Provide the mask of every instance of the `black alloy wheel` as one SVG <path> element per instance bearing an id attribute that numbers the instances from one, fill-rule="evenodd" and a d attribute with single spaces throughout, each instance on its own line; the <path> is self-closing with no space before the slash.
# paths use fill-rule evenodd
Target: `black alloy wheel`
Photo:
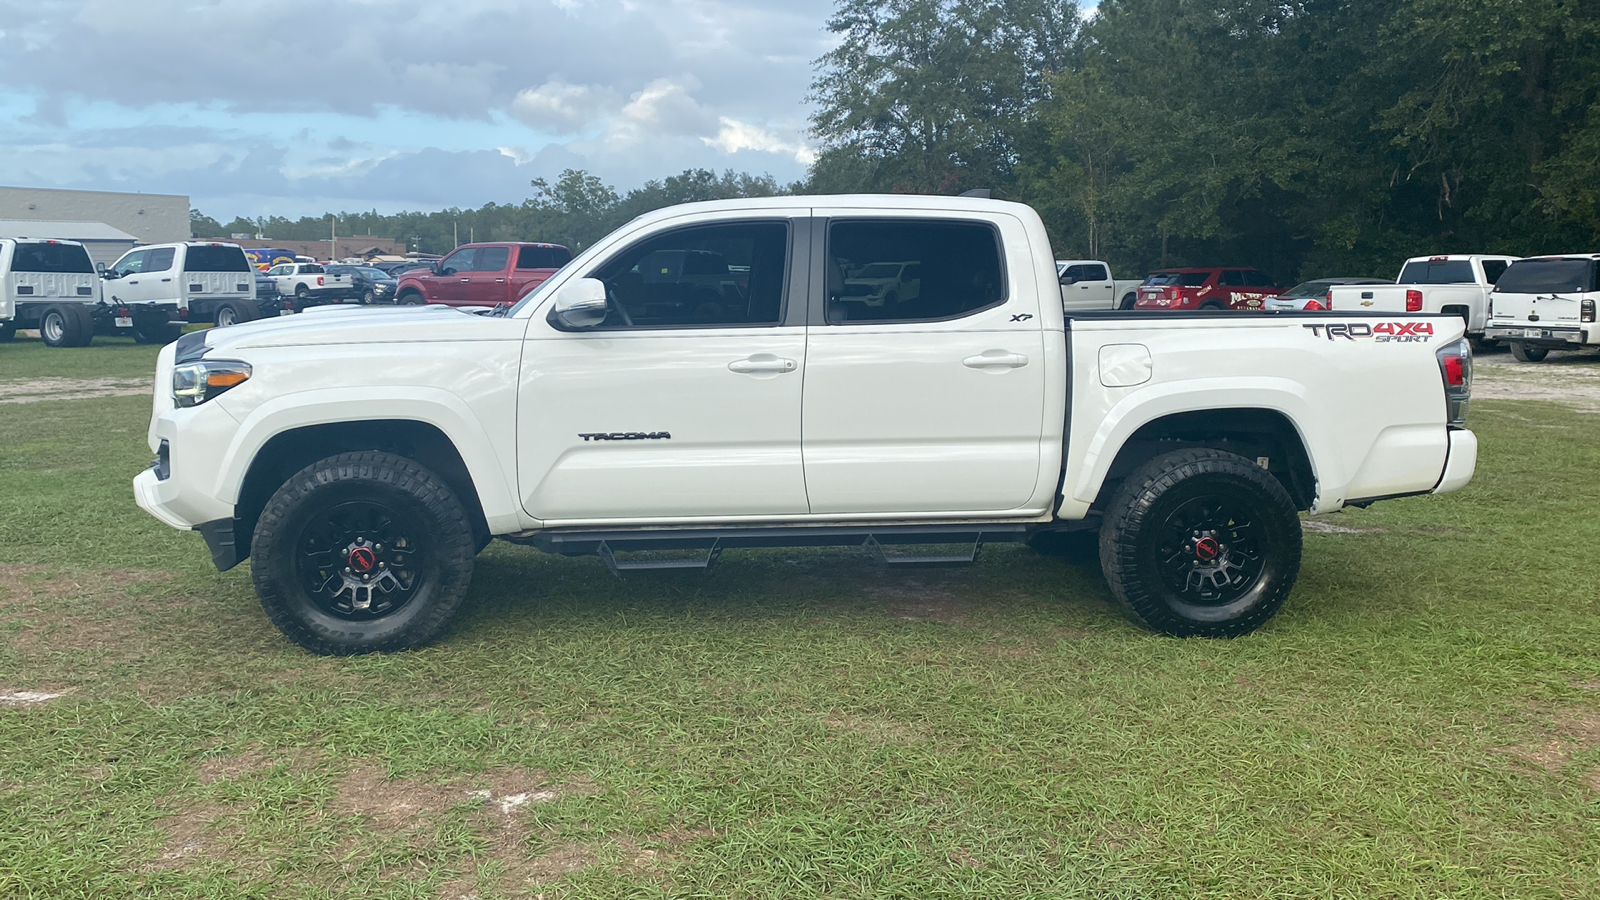
<path id="1" fill-rule="evenodd" d="M 1301 563 L 1302 533 L 1295 504 L 1277 478 L 1242 456 L 1218 450 L 1192 449 L 1168 453 L 1144 464 L 1124 481 L 1107 505 L 1100 538 L 1100 560 L 1108 581 L 1125 614 L 1155 630 L 1179 636 L 1235 637 L 1257 629 L 1275 614 L 1292 588 Z"/>
<path id="2" fill-rule="evenodd" d="M 282 633 L 313 653 L 335 655 L 403 650 L 427 644 L 442 632 L 467 595 L 478 545 L 470 519 L 456 495 L 435 473 L 404 457 L 375 450 L 331 456 L 295 473 L 268 501 L 255 527 L 251 545 L 253 581 L 264 610 Z"/>

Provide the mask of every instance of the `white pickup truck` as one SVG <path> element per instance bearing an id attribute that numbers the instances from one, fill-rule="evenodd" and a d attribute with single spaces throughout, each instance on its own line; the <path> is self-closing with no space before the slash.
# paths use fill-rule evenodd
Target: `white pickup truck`
<path id="1" fill-rule="evenodd" d="M 1108 264 L 1097 260 L 1055 260 L 1064 310 L 1112 309 L 1131 310 L 1137 299 L 1137 288 L 1143 279 L 1113 279 Z"/>
<path id="2" fill-rule="evenodd" d="M 1518 257 L 1498 255 L 1471 254 L 1416 257 L 1406 261 L 1394 285 L 1361 285 L 1333 286 L 1327 295 L 1332 309 L 1345 312 L 1372 311 L 1403 313 L 1428 313 L 1456 315 L 1466 324 L 1466 334 L 1475 341 L 1485 341 L 1488 297 L 1496 281 Z"/>
<path id="3" fill-rule="evenodd" d="M 286 298 L 292 297 L 294 310 L 301 310 L 314 305 L 337 302 L 355 297 L 356 291 L 352 278 L 347 274 L 330 274 L 321 264 L 296 262 L 277 264 L 266 271 L 265 276 L 274 283 L 280 295 Z"/>
<path id="4" fill-rule="evenodd" d="M 1600 299 L 1600 254 L 1576 254 L 1567 256 L 1528 258 L 1515 262 L 1502 277 L 1491 295 L 1489 319 L 1486 336 L 1491 339 L 1508 341 L 1514 358 L 1525 362 L 1541 362 L 1551 350 L 1576 350 L 1600 346 L 1600 325 L 1597 321 L 1596 306 Z"/>
<path id="5" fill-rule="evenodd" d="M 270 619 L 312 652 L 338 654 L 413 648 L 438 636 L 466 596 L 476 553 L 494 537 L 564 555 L 598 554 L 614 571 L 711 566 L 724 551 L 750 547 L 863 546 L 894 566 L 972 563 L 983 544 L 1078 530 L 1095 538 L 1113 597 L 1134 620 L 1171 635 L 1233 636 L 1258 628 L 1285 602 L 1301 565 L 1301 510 L 1319 514 L 1394 497 L 1459 490 L 1474 474 L 1477 440 L 1464 426 L 1472 361 L 1459 318 L 1415 315 L 1175 313 L 1158 317 L 1108 310 L 1064 316 L 1047 232 L 1036 212 L 1023 205 L 979 198 L 815 195 L 688 204 L 643 215 L 595 244 L 514 306 L 488 316 L 435 307 L 323 310 L 186 335 L 159 354 L 148 443 L 156 458 L 133 482 L 138 505 L 169 525 L 202 533 L 220 570 L 252 557 L 255 589 Z M 684 286 L 640 269 L 664 251 L 715 251 L 740 275 L 738 290 L 711 310 L 679 302 Z M 917 301 L 873 308 L 847 298 L 845 260 L 917 261 L 922 267 Z M 962 552 L 905 549 L 958 543 Z"/>

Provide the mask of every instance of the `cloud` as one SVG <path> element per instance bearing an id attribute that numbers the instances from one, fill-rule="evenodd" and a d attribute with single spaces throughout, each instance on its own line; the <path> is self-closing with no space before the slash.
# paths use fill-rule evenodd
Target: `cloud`
<path id="1" fill-rule="evenodd" d="M 537 87 L 521 90 L 512 101 L 509 112 L 516 118 L 531 127 L 559 134 L 573 134 L 583 131 L 592 121 L 605 115 L 615 107 L 617 96 L 613 89 L 595 85 L 573 85 L 559 79 L 553 79 Z"/>
<path id="2" fill-rule="evenodd" d="M 745 150 L 792 155 L 797 162 L 808 166 L 817 160 L 815 151 L 800 140 L 786 141 L 767 129 L 722 116 L 719 130 L 715 136 L 702 138 L 707 145 L 729 155 Z"/>

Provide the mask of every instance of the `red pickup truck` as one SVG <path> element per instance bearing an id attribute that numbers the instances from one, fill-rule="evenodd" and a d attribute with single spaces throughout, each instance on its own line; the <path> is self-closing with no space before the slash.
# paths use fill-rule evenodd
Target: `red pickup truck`
<path id="1" fill-rule="evenodd" d="M 464 244 L 429 268 L 414 269 L 402 273 L 396 287 L 395 302 L 400 305 L 440 304 L 454 306 L 489 306 L 515 302 L 527 292 L 547 279 L 571 259 L 570 251 L 565 246 L 543 243 L 497 242 Z"/>
<path id="2" fill-rule="evenodd" d="M 1137 299 L 1133 308 L 1145 310 L 1185 310 L 1208 309 L 1261 310 L 1266 299 L 1283 294 L 1284 288 L 1275 285 L 1273 279 L 1257 269 L 1244 267 L 1167 268 L 1151 273 L 1137 289 Z"/>

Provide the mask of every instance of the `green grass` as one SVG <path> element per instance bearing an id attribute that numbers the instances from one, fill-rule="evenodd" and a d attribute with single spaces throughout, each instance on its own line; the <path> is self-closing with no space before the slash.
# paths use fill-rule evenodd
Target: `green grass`
<path id="1" fill-rule="evenodd" d="M 42 377 L 94 378 L 148 378 L 152 375 L 158 347 L 136 344 L 131 337 L 111 337 L 97 335 L 90 346 L 85 348 L 52 348 L 45 345 L 34 332 L 20 332 L 10 344 L 0 344 L 0 382 Z"/>
<path id="2" fill-rule="evenodd" d="M 901 576 L 845 551 L 730 552 L 710 576 L 643 575 L 618 581 L 593 559 L 565 560 L 497 543 L 481 557 L 468 610 L 440 644 L 413 654 L 333 660 L 308 657 L 275 632 L 255 604 L 247 567 L 216 574 L 199 537 L 167 529 L 134 508 L 128 482 L 145 463 L 146 399 L 124 397 L 0 406 L 0 688 L 68 692 L 54 702 L 0 709 L 0 897 L 492 897 L 540 893 L 548 897 L 1580 897 L 1600 892 L 1600 525 L 1600 419 L 1537 403 L 1475 403 L 1472 417 L 1484 445 L 1477 481 L 1460 495 L 1395 501 L 1329 518 L 1361 534 L 1308 534 L 1302 579 L 1281 615 L 1256 635 L 1232 641 L 1172 640 L 1143 633 L 1117 617 L 1097 571 L 1015 548 L 991 547 L 973 570 Z M 147 375 L 155 348 L 99 347 L 82 352 L 0 345 L 0 379 L 25 364 L 83 378 L 107 367 Z M 548 792 L 507 813 L 472 792 Z"/>

